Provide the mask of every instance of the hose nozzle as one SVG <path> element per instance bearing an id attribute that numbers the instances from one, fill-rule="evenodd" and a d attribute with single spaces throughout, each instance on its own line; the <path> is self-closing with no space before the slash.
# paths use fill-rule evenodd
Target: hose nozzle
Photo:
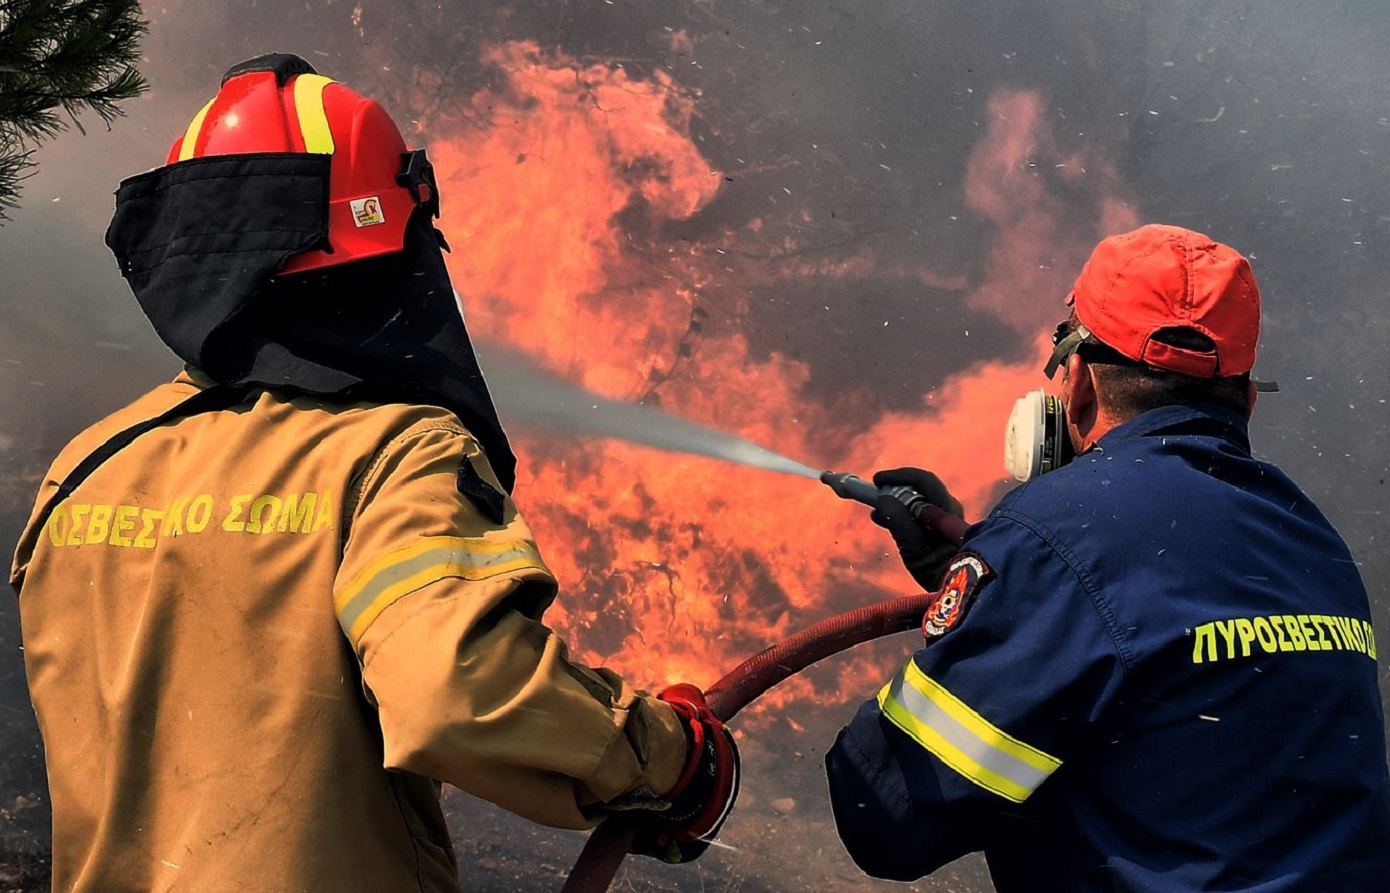
<path id="1" fill-rule="evenodd" d="M 830 488 L 840 498 L 858 501 L 867 505 L 873 506 L 881 492 L 877 486 L 852 473 L 839 473 L 826 471 L 821 473 L 820 480 Z"/>
<path id="2" fill-rule="evenodd" d="M 968 525 L 962 520 L 946 512 L 929 501 L 925 496 L 908 486 L 879 487 L 852 473 L 840 473 L 824 471 L 819 478 L 839 497 L 860 502 L 873 507 L 882 495 L 892 496 L 906 505 L 918 522 L 934 530 L 943 537 L 955 543 L 961 543 Z"/>

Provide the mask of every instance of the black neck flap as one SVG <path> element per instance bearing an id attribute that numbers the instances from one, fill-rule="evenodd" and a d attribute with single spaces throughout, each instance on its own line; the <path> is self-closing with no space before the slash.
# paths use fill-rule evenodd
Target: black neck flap
<path id="1" fill-rule="evenodd" d="M 208 157 L 183 161 L 123 181 L 116 195 L 116 211 L 105 237 L 142 309 L 163 341 L 185 362 L 202 369 L 210 368 L 203 353 L 206 340 L 244 307 L 248 297 L 293 255 L 326 244 L 329 157 L 325 155 L 279 153 Z"/>
<path id="2" fill-rule="evenodd" d="M 140 304 L 162 339 L 178 356 L 223 386 L 251 385 L 353 399 L 438 405 L 455 413 L 482 446 L 503 488 L 514 488 L 516 460 L 495 409 L 457 305 L 429 213 L 418 208 L 407 227 L 404 248 L 399 252 L 275 279 L 274 275 L 292 254 L 323 245 L 326 233 L 328 156 L 281 154 L 212 157 L 181 162 L 123 182 L 107 240 Z"/>

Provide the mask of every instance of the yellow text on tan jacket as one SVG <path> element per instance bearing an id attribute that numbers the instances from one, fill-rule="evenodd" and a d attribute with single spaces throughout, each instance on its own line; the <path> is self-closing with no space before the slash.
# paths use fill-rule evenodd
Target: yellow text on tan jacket
<path id="1" fill-rule="evenodd" d="M 101 466 L 38 527 L 32 522 L 21 540 L 11 575 L 20 600 L 27 673 L 46 751 L 54 813 L 54 889 L 80 891 L 456 891 L 457 868 L 438 800 L 443 780 L 537 821 L 561 827 L 586 828 L 602 816 L 598 804 L 623 794 L 663 793 L 674 784 L 687 746 L 673 711 L 607 672 L 571 663 L 561 640 L 540 621 L 557 590 L 526 525 L 508 498 L 499 524 L 459 490 L 463 462 L 496 486 L 482 450 L 452 414 L 434 407 L 335 403 L 259 391 L 240 407 L 183 418 L 144 434 Z M 57 458 L 38 497 L 41 506 L 71 468 L 118 430 L 159 414 L 196 390 L 182 375 L 80 435 Z"/>

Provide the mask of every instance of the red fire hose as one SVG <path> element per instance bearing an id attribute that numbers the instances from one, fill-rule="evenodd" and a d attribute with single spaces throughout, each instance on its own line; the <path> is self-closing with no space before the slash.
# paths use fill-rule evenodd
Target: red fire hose
<path id="1" fill-rule="evenodd" d="M 820 660 L 864 642 L 919 627 L 931 597 L 924 592 L 856 609 L 820 622 L 777 643 L 737 666 L 709 689 L 706 696 L 714 713 L 726 722 L 771 687 Z M 593 831 L 560 893 L 605 893 L 636 835 L 640 820 L 623 814 L 608 818 Z"/>

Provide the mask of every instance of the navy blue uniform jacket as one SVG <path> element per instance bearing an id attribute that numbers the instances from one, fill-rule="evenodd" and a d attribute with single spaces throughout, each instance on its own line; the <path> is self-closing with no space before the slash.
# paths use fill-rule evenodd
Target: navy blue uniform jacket
<path id="1" fill-rule="evenodd" d="M 1012 491 L 969 535 L 942 591 L 953 591 L 926 620 L 940 630 L 842 731 L 826 761 L 838 831 L 852 857 L 869 875 L 914 880 L 967 852 L 984 851 L 999 893 L 1022 891 L 1336 891 L 1390 891 L 1390 797 L 1375 644 L 1365 589 L 1346 545 L 1310 500 L 1277 468 L 1251 458 L 1244 419 L 1215 407 L 1166 407 L 1116 427 L 1074 462 Z"/>

